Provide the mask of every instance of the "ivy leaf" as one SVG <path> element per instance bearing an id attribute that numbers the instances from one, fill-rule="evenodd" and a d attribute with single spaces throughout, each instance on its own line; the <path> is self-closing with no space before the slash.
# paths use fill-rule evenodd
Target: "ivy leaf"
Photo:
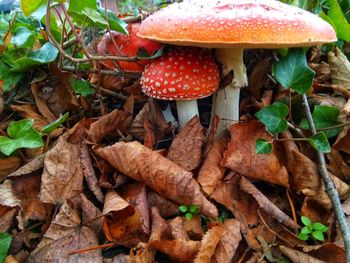
<path id="1" fill-rule="evenodd" d="M 95 91 L 92 87 L 90 83 L 86 81 L 80 80 L 73 78 L 72 78 L 70 82 L 72 88 L 75 93 L 83 96 L 87 96 L 94 93 Z"/>
<path id="2" fill-rule="evenodd" d="M 126 28 L 128 24 L 121 20 L 112 12 L 108 10 L 107 9 L 107 14 L 108 20 L 110 27 L 112 30 L 126 34 L 128 34 L 128 32 Z M 106 19 L 106 14 L 105 10 L 99 9 L 100 12 L 103 18 Z"/>
<path id="3" fill-rule="evenodd" d="M 316 129 L 318 129 L 327 128 L 341 123 L 337 121 L 340 112 L 338 108 L 332 106 L 328 106 L 316 105 L 312 114 Z M 328 139 L 334 137 L 340 133 L 342 129 L 341 127 L 340 127 L 324 131 Z M 306 119 L 303 119 L 301 123 L 300 122 L 300 127 L 304 129 L 309 129 L 309 125 Z"/>
<path id="4" fill-rule="evenodd" d="M 313 235 L 311 236 L 317 240 L 322 241 L 324 241 L 324 236 L 322 232 L 320 231 L 313 231 L 311 235 Z"/>
<path id="5" fill-rule="evenodd" d="M 4 82 L 2 86 L 2 89 L 5 91 L 9 91 L 15 84 L 21 80 L 24 75 L 24 73 L 18 72 L 10 72 L 11 68 L 0 59 L 0 79 L 4 80 Z"/>
<path id="6" fill-rule="evenodd" d="M 44 4 L 45 4 L 47 0 L 21 0 L 20 3 L 21 9 L 24 15 L 27 16 L 31 15 L 31 14 Z"/>
<path id="7" fill-rule="evenodd" d="M 33 127 L 33 120 L 24 119 L 19 121 L 13 122 L 10 123 L 7 129 L 7 133 L 10 138 L 4 136 L 0 136 L 0 151 L 8 156 L 12 154 L 15 150 L 21 148 L 37 148 L 43 146 L 44 144 L 40 134 Z"/>
<path id="8" fill-rule="evenodd" d="M 279 133 L 287 129 L 288 125 L 287 120 L 286 122 L 285 118 L 288 114 L 289 110 L 287 106 L 285 104 L 278 102 L 276 102 L 271 105 L 262 109 L 255 114 L 255 115 L 266 127 L 270 133 L 275 134 Z"/>
<path id="9" fill-rule="evenodd" d="M 264 139 L 257 139 L 256 142 L 256 147 L 255 147 L 257 155 L 258 154 L 268 154 L 272 152 L 272 143 L 271 143 Z"/>
<path id="10" fill-rule="evenodd" d="M 85 1 L 77 0 L 71 0 L 69 1 L 68 12 L 69 14 L 75 22 L 76 23 L 81 25 L 84 24 L 84 20 L 87 18 L 88 18 L 83 12 L 84 9 L 89 9 L 97 11 L 97 7 L 96 0 L 83 0 Z M 86 22 L 85 25 L 87 25 Z"/>
<path id="11" fill-rule="evenodd" d="M 6 257 L 7 257 L 8 250 L 10 246 L 12 240 L 12 236 L 10 234 L 6 233 L 0 233 L 0 262 L 4 262 Z"/>
<path id="12" fill-rule="evenodd" d="M 312 85 L 312 81 L 315 73 L 312 69 L 308 67 L 306 59 L 305 53 L 302 48 L 294 49 L 289 49 L 288 55 L 284 57 L 279 61 L 274 64 L 274 75 L 276 79 L 283 87 L 287 88 L 291 88 L 300 94 L 305 94 L 309 90 Z"/>
<path id="13" fill-rule="evenodd" d="M 186 205 L 182 205 L 178 207 L 180 212 L 185 213 L 186 213 L 188 208 L 187 207 Z"/>
<path id="14" fill-rule="evenodd" d="M 327 232 L 328 231 L 328 227 L 318 222 L 314 223 L 312 226 L 313 230 L 324 232 Z"/>
<path id="15" fill-rule="evenodd" d="M 348 42 L 350 42 L 350 25 L 346 19 L 340 6 L 337 0 L 327 0 L 327 1 L 329 5 L 329 10 L 326 16 L 326 17 L 332 21 L 332 25 L 334 26 L 337 33 L 338 38 L 339 38 Z M 324 13 L 323 15 L 323 19 L 325 17 Z"/>
<path id="16" fill-rule="evenodd" d="M 45 134 L 49 134 L 57 128 L 66 120 L 69 115 L 69 112 L 68 112 L 61 116 L 53 122 L 49 124 L 42 127 L 41 132 Z"/>
<path id="17" fill-rule="evenodd" d="M 331 148 L 329 144 L 328 140 L 324 132 L 321 132 L 314 135 L 308 139 L 308 142 L 317 150 L 323 153 L 329 153 L 331 152 Z"/>
<path id="18" fill-rule="evenodd" d="M 84 8 L 81 13 L 83 14 L 95 24 L 102 26 L 106 26 L 108 25 L 107 22 L 101 15 L 97 10 L 89 8 Z"/>
<path id="19" fill-rule="evenodd" d="M 311 224 L 312 224 L 310 219 L 309 218 L 305 216 L 301 216 L 301 220 L 304 225 L 307 226 L 311 226 Z"/>
<path id="20" fill-rule="evenodd" d="M 11 37 L 11 43 L 16 46 L 19 47 L 26 47 L 30 48 L 33 46 L 35 35 L 33 31 L 23 26 L 21 26 L 16 28 L 14 33 Z"/>

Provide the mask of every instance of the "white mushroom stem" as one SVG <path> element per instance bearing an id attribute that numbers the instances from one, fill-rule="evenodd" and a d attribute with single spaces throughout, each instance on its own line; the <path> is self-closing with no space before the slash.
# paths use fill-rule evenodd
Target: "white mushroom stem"
<path id="1" fill-rule="evenodd" d="M 178 118 L 179 125 L 179 129 L 182 129 L 190 119 L 197 115 L 199 116 L 198 106 L 197 105 L 197 100 L 177 100 L 176 103 Z"/>
<path id="2" fill-rule="evenodd" d="M 230 125 L 238 121 L 239 119 L 239 106 L 240 88 L 244 87 L 248 85 L 246 70 L 243 60 L 243 48 L 232 48 L 222 49 L 216 49 L 216 55 L 217 59 L 222 65 L 223 73 L 226 74 L 233 70 L 233 79 L 230 85 L 220 90 L 214 95 L 213 100 L 213 113 L 219 116 L 220 122 L 217 133 L 218 137 L 222 134 L 224 130 L 230 127 Z"/>

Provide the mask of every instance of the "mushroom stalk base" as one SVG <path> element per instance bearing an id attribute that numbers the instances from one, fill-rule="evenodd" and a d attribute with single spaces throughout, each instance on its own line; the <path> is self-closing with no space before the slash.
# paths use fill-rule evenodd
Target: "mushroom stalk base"
<path id="1" fill-rule="evenodd" d="M 234 75 L 231 84 L 223 89 L 219 90 L 214 96 L 213 103 L 213 113 L 219 116 L 220 122 L 217 133 L 220 137 L 224 130 L 230 127 L 230 125 L 234 123 L 239 121 L 239 104 L 240 88 L 248 85 L 246 70 L 243 60 L 243 49 L 239 48 L 232 49 L 216 49 L 216 56 L 219 62 L 222 64 L 223 72 L 225 74 L 229 73 L 232 69 Z"/>
<path id="2" fill-rule="evenodd" d="M 180 129 L 184 127 L 188 121 L 198 114 L 199 117 L 199 113 L 197 104 L 197 100 L 189 100 L 183 101 L 177 100 L 176 103 L 178 117 L 179 127 Z"/>

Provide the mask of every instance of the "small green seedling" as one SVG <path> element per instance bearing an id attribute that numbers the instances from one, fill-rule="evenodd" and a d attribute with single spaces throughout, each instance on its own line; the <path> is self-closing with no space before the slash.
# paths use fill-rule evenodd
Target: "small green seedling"
<path id="1" fill-rule="evenodd" d="M 179 211 L 184 214 L 186 219 L 188 220 L 192 219 L 193 215 L 195 215 L 199 213 L 199 208 L 195 205 L 186 206 L 188 205 L 182 205 L 180 206 L 179 207 Z"/>
<path id="2" fill-rule="evenodd" d="M 310 236 L 316 240 L 320 241 L 324 241 L 324 233 L 328 231 L 328 227 L 318 222 L 314 223 L 312 223 L 310 219 L 308 217 L 302 216 L 301 219 L 302 223 L 305 225 L 301 230 L 298 236 L 299 238 L 300 239 L 304 241 L 308 240 Z"/>

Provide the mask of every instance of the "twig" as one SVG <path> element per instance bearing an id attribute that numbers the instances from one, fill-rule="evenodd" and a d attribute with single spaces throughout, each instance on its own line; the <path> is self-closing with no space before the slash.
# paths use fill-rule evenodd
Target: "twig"
<path id="1" fill-rule="evenodd" d="M 298 128 L 294 125 L 292 123 L 288 122 L 288 127 L 294 131 L 301 137 L 305 137 L 302 132 L 302 130 Z"/>
<path id="2" fill-rule="evenodd" d="M 321 152 L 316 150 L 317 156 L 319 163 L 318 168 L 322 178 L 327 193 L 332 203 L 335 215 L 338 221 L 343 239 L 345 247 L 346 253 L 346 262 L 350 262 L 350 229 L 347 223 L 345 215 L 340 201 L 339 195 L 335 187 L 334 183 L 328 174 L 327 167 L 324 154 Z M 310 129 L 313 135 L 317 133 L 308 102 L 307 95 L 303 93 L 302 99 L 303 97 L 303 104 Z"/>
<path id="3" fill-rule="evenodd" d="M 115 245 L 115 243 L 108 243 L 106 244 L 100 245 L 89 247 L 82 249 L 75 250 L 71 251 L 68 252 L 68 255 L 78 254 L 88 252 L 94 250 L 106 248 L 111 247 Z"/>
<path id="4" fill-rule="evenodd" d="M 293 201 L 291 198 L 290 193 L 289 195 L 289 191 L 290 190 L 286 189 L 286 195 L 289 202 L 292 214 L 293 220 L 295 223 L 295 224 L 299 223 L 297 221 L 297 219 L 296 213 Z"/>
<path id="5" fill-rule="evenodd" d="M 119 71 L 113 70 L 100 70 L 101 72 L 101 74 L 106 75 L 120 76 L 124 77 L 135 78 L 137 79 L 141 77 L 141 75 L 140 73 L 136 73 L 126 72 L 123 73 Z M 87 73 L 93 73 L 97 74 L 98 72 L 98 70 L 94 69 L 86 69 L 88 70 L 79 69 L 80 72 Z M 76 68 L 69 66 L 64 66 L 62 69 L 66 71 L 72 71 L 72 72 L 76 71 Z"/>

